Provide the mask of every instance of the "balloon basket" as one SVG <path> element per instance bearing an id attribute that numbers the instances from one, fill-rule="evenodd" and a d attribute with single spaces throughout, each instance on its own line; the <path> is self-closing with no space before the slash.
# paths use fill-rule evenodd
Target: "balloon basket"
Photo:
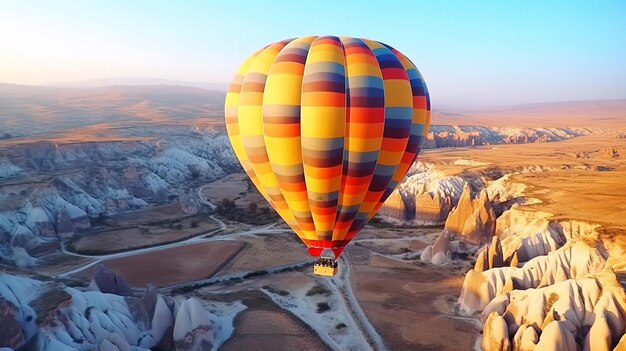
<path id="1" fill-rule="evenodd" d="M 315 275 L 329 277 L 335 276 L 338 270 L 338 264 L 335 260 L 328 258 L 320 258 L 315 262 L 313 271 Z"/>

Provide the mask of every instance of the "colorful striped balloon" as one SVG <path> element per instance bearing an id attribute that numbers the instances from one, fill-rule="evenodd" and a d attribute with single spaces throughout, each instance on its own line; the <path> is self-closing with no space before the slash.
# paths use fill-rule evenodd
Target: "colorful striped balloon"
<path id="1" fill-rule="evenodd" d="M 430 122 L 430 105 L 427 87 L 415 65 L 400 52 L 385 44 L 367 39 L 327 36 L 312 36 L 276 42 L 256 52 L 242 64 L 233 79 L 225 100 L 226 127 L 233 149 L 243 168 L 262 195 L 308 247 L 310 255 L 319 256 L 324 248 L 331 248 L 337 258 L 352 238 L 375 214 L 383 203 L 405 176 L 418 154 Z"/>

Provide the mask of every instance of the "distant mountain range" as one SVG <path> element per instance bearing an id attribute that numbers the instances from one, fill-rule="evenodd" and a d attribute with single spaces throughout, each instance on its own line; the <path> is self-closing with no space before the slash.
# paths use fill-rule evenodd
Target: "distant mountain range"
<path id="1" fill-rule="evenodd" d="M 226 91 L 225 84 L 175 81 L 143 78 L 115 78 L 42 86 L 0 84 L 0 139 L 35 135 L 44 136 L 73 128 L 104 124 L 111 126 L 130 123 L 171 124 L 191 124 L 195 121 L 210 119 L 215 123 L 223 122 L 223 105 Z M 432 125 L 478 125 L 486 127 L 514 127 L 601 128 L 626 129 L 626 99 L 544 103 L 499 107 L 480 111 L 446 110 L 434 110 L 431 121 Z"/>
<path id="2" fill-rule="evenodd" d="M 571 127 L 598 128 L 615 128 L 622 129 L 626 128 L 626 99 L 607 100 L 573 101 L 528 104 L 509 106 L 503 106 L 473 111 L 468 111 L 461 113 L 449 113 L 441 111 L 435 111 L 432 120 L 434 124 L 458 125 L 477 124 L 490 127 Z"/>
<path id="3" fill-rule="evenodd" d="M 66 87 L 91 88 L 117 86 L 152 86 L 159 85 L 191 87 L 225 92 L 228 89 L 229 83 L 209 82 L 181 81 L 156 78 L 136 77 L 116 77 L 114 78 L 108 78 L 76 81 L 58 82 L 54 82 L 42 85 L 53 87 Z"/>
<path id="4" fill-rule="evenodd" d="M 36 86 L 5 84 L 0 84 L 0 123 L 2 127 L 2 133 L 17 136 L 45 135 L 73 128 L 101 124 L 116 125 L 140 122 L 165 125 L 172 122 L 193 121 L 206 118 L 220 120 L 223 115 L 224 91 L 217 91 L 185 86 L 161 85 L 139 86 L 110 86 L 91 88 Z"/>

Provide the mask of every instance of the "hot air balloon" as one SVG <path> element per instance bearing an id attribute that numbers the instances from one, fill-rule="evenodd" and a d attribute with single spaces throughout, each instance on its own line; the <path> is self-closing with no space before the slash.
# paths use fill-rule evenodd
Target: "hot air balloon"
<path id="1" fill-rule="evenodd" d="M 428 130 L 430 118 L 430 106 L 428 90 L 421 75 L 413 63 L 401 53 L 388 45 L 368 39 L 328 36 L 309 36 L 276 42 L 257 51 L 241 64 L 229 87 L 225 102 L 225 116 L 227 132 L 235 154 L 252 182 L 262 195 L 305 244 L 311 256 L 330 255 L 317 260 L 314 270 L 316 274 L 332 276 L 337 272 L 336 260 L 350 241 L 374 215 L 404 177 L 415 160 Z"/>

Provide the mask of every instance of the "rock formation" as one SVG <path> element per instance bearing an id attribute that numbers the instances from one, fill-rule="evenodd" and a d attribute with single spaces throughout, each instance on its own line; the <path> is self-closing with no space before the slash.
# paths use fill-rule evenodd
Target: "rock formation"
<path id="1" fill-rule="evenodd" d="M 383 216 L 394 219 L 403 221 L 408 220 L 414 220 L 415 204 L 415 199 L 407 195 L 403 195 L 399 189 L 395 189 L 391 194 L 380 209 L 378 213 Z"/>
<path id="2" fill-rule="evenodd" d="M 5 347 L 16 349 L 25 343 L 25 336 L 20 324 L 17 319 L 16 314 L 18 311 L 15 305 L 1 297 L 0 298 L 0 348 Z"/>
<path id="3" fill-rule="evenodd" d="M 440 234 L 438 238 L 433 245 L 431 245 L 425 248 L 420 257 L 420 259 L 425 261 L 429 261 L 434 264 L 441 265 L 447 264 L 451 261 L 452 257 L 452 251 L 449 234 L 448 232 L 444 230 Z"/>
<path id="4" fill-rule="evenodd" d="M 483 335 L 481 347 L 484 350 L 506 351 L 511 349 L 508 331 L 507 324 L 503 317 L 494 312 L 489 315 L 484 324 Z"/>
<path id="5" fill-rule="evenodd" d="M 206 350 L 210 350 L 214 343 L 213 334 L 213 328 L 208 316 L 197 299 L 191 298 L 181 304 L 177 312 L 173 334 L 175 349 L 179 351 Z"/>
<path id="6" fill-rule="evenodd" d="M 601 153 L 602 157 L 607 158 L 619 158 L 620 156 L 620 150 L 616 148 L 612 147 L 608 147 L 608 148 L 603 149 Z"/>
<path id="7" fill-rule="evenodd" d="M 424 192 L 415 196 L 415 220 L 419 223 L 431 223 L 435 224 L 444 223 L 453 206 L 453 202 L 450 196 L 440 195 L 438 192 L 433 195 L 429 192 Z"/>
<path id="8" fill-rule="evenodd" d="M 91 290 L 123 296 L 132 296 L 133 294 L 132 290 L 123 277 L 115 272 L 107 268 L 102 264 L 98 264 L 94 269 L 90 282 L 89 287 Z"/>
<path id="9" fill-rule="evenodd" d="M 449 234 L 447 231 L 443 231 L 439 236 L 437 240 L 433 245 L 432 252 L 432 257 L 431 262 L 435 264 L 439 264 L 440 265 L 449 263 L 451 260 L 451 247 Z"/>
<path id="10" fill-rule="evenodd" d="M 574 221 L 552 222 L 547 219 L 552 215 L 544 212 L 525 211 L 518 206 L 514 206 L 509 210 L 505 211 L 496 221 L 496 235 L 500 238 L 502 247 L 504 263 L 511 266 L 517 266 L 519 262 L 525 262 L 535 257 L 549 254 L 562 246 L 569 240 L 580 238 L 595 240 L 596 236 L 595 229 L 598 225 Z"/>
<path id="11" fill-rule="evenodd" d="M 478 244 L 489 241 L 495 233 L 496 220 L 496 216 L 488 196 L 487 192 L 484 188 L 476 199 L 472 198 L 470 186 L 466 183 L 457 205 L 450 213 L 445 224 L 445 229 L 471 243 Z"/>
<path id="12" fill-rule="evenodd" d="M 492 242 L 489 246 L 487 251 L 488 253 L 488 264 L 490 268 L 492 268 L 504 266 L 504 262 L 503 257 L 501 244 L 499 238 L 495 237 L 492 238 Z"/>
<path id="13" fill-rule="evenodd" d="M 564 140 L 577 136 L 590 134 L 590 130 L 571 128 L 492 128 L 466 125 L 462 126 L 450 125 L 431 125 L 429 133 L 424 143 L 423 148 L 428 149 L 448 147 L 463 147 L 495 144 L 528 143 L 546 142 Z"/>
<path id="14" fill-rule="evenodd" d="M 485 321 L 485 339 L 482 347 L 493 345 L 495 336 L 508 338 L 503 343 L 513 339 L 513 350 L 614 350 L 623 337 L 626 326 L 626 296 L 623 288 L 610 268 L 582 278 L 565 280 L 543 288 L 523 290 L 513 290 L 492 301 L 483 311 L 482 317 Z M 493 348 L 483 348 L 488 351 Z"/>
<path id="15" fill-rule="evenodd" d="M 426 261 L 430 262 L 432 259 L 432 250 L 433 246 L 431 245 L 429 245 L 423 250 L 420 256 L 420 258 L 422 261 Z"/>
<path id="16" fill-rule="evenodd" d="M 381 216 L 403 221 L 414 221 L 420 224 L 443 224 L 450 211 L 457 203 L 465 182 L 461 177 L 448 175 L 442 172 L 436 171 L 432 165 L 416 162 L 410 169 L 404 182 L 390 196 L 378 212 Z M 482 187 L 482 183 L 476 185 Z"/>
<path id="17" fill-rule="evenodd" d="M 494 236 L 492 240 L 491 244 L 485 247 L 478 253 L 476 262 L 474 270 L 481 272 L 492 268 L 503 267 L 505 264 L 503 256 L 501 243 L 498 237 Z"/>
<path id="18" fill-rule="evenodd" d="M 16 264 L 12 253 L 23 248 L 29 256 L 36 257 L 59 250 L 59 239 L 69 237 L 91 225 L 90 220 L 106 215 L 147 206 L 149 201 L 165 202 L 170 200 L 168 194 L 183 192 L 192 180 L 212 181 L 240 168 L 227 137 L 223 135 L 194 132 L 189 134 L 169 133 L 159 136 L 162 142 L 150 141 L 101 142 L 54 144 L 48 142 L 26 143 L 7 146 L 0 159 L 0 179 L 15 178 L 17 182 L 0 187 L 0 199 L 3 205 L 0 211 L 0 260 L 6 264 Z M 183 200 L 181 204 L 186 213 L 193 214 L 198 208 L 192 197 L 189 201 Z M 50 179 L 37 183 L 28 180 L 21 183 L 20 179 Z"/>
<path id="19" fill-rule="evenodd" d="M 178 200 L 182 210 L 187 215 L 193 215 L 198 213 L 199 203 L 194 193 L 183 193 L 179 195 Z"/>
<path id="20" fill-rule="evenodd" d="M 192 351 L 199 350 L 209 350 L 217 342 L 214 333 L 215 328 L 214 323 L 219 317 L 207 311 L 200 301 L 193 298 L 176 302 L 160 294 L 154 287 L 148 287 L 143 297 L 138 298 L 94 291 L 83 291 L 48 282 L 44 282 L 22 277 L 0 274 L 0 351 L 4 347 L 17 350 L 28 344 L 28 349 L 47 351 L 68 350 L 83 350 L 114 351 L 125 350 L 146 351 L 150 349 Z"/>
<path id="21" fill-rule="evenodd" d="M 522 325 L 517 331 L 513 337 L 512 346 L 512 350 L 525 351 L 533 351 L 535 348 L 535 346 L 539 340 L 537 333 L 534 327 L 526 325 Z M 494 312 L 493 314 L 498 315 Z"/>
<path id="22" fill-rule="evenodd" d="M 0 160 L 0 179 L 6 178 L 10 178 L 19 176 L 22 172 L 22 169 L 14 165 L 10 162 L 6 160 Z M 0 139 L 2 139 L 1 136 Z"/>
<path id="23" fill-rule="evenodd" d="M 469 313 L 480 311 L 493 299 L 514 289 L 528 289 L 546 286 L 569 279 L 581 278 L 589 274 L 601 271 L 606 260 L 598 248 L 593 248 L 581 241 L 568 243 L 559 249 L 545 256 L 539 256 L 525 263 L 521 268 L 513 267 L 492 268 L 483 272 L 472 270 L 467 273 L 459 301 L 463 309 Z"/>

